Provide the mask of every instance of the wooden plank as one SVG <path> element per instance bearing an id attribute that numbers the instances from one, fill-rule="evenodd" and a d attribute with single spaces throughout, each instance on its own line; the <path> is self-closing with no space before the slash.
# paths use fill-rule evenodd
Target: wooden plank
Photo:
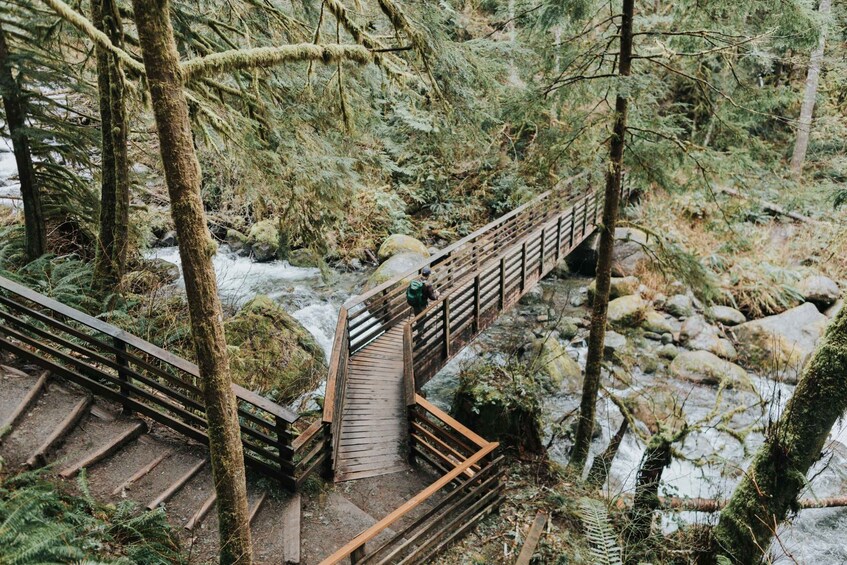
<path id="1" fill-rule="evenodd" d="M 318 420 L 301 433 L 298 437 L 293 440 L 292 447 L 295 452 L 299 449 L 306 443 L 315 437 L 323 428 L 323 420 Z"/>
<path id="2" fill-rule="evenodd" d="M 156 466 L 173 453 L 173 450 L 170 449 L 160 454 L 151 461 L 143 466 L 134 474 L 128 479 L 121 484 L 112 491 L 113 496 L 119 495 L 123 491 L 129 489 L 133 483 L 137 481 L 153 470 Z"/>
<path id="3" fill-rule="evenodd" d="M 490 444 L 486 440 L 468 428 L 451 417 L 419 395 L 416 395 L 416 403 L 428 412 L 432 414 L 437 418 L 461 434 L 466 438 L 482 448 Z"/>
<path id="4" fill-rule="evenodd" d="M 322 418 L 324 422 L 329 422 L 333 421 L 335 400 L 338 383 L 338 375 L 341 370 L 341 366 L 344 361 L 342 357 L 342 350 L 346 348 L 346 343 L 348 338 L 347 329 L 347 309 L 342 306 L 337 323 L 329 365 L 329 370 L 325 392 L 324 408 Z"/>
<path id="5" fill-rule="evenodd" d="M 86 395 L 77 403 L 63 420 L 55 427 L 53 431 L 30 457 L 29 457 L 24 465 L 31 469 L 45 464 L 47 452 L 56 447 L 59 443 L 76 425 L 79 421 L 87 412 L 93 401 L 92 396 Z"/>
<path id="6" fill-rule="evenodd" d="M 284 504 L 282 521 L 283 523 L 283 560 L 286 565 L 296 565 L 300 563 L 300 557 L 301 510 L 301 498 L 299 493 L 296 493 Z"/>
<path id="7" fill-rule="evenodd" d="M 203 459 L 192 467 L 161 493 L 152 501 L 147 506 L 147 510 L 152 510 L 169 499 L 180 490 L 196 475 L 207 462 L 207 460 Z"/>
<path id="8" fill-rule="evenodd" d="M 267 494 L 265 491 L 262 491 L 256 500 L 250 508 L 248 521 L 251 525 L 255 517 L 258 513 L 262 506 L 266 498 Z"/>
<path id="9" fill-rule="evenodd" d="M 129 428 L 112 439 L 111 441 L 85 456 L 59 473 L 60 478 L 67 479 L 75 475 L 83 468 L 89 467 L 104 459 L 116 451 L 125 444 L 134 439 L 146 431 L 147 427 L 143 421 L 137 421 Z"/>
<path id="10" fill-rule="evenodd" d="M 203 520 L 217 500 L 217 494 L 213 491 L 209 497 L 208 497 L 184 526 L 185 529 L 191 531 Z"/>
<path id="11" fill-rule="evenodd" d="M 50 371 L 43 371 L 39 376 L 35 383 L 20 402 L 12 413 L 0 426 L 0 438 L 10 432 L 14 426 L 26 412 L 40 394 L 46 385 L 50 374 Z"/>
<path id="12" fill-rule="evenodd" d="M 543 532 L 548 516 L 546 512 L 539 510 L 536 515 L 535 519 L 528 533 L 521 551 L 514 565 L 529 565 L 530 561 Z"/>

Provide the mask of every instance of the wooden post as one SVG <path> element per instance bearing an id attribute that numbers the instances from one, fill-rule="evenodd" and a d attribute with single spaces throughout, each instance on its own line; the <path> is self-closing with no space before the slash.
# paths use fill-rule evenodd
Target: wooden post
<path id="1" fill-rule="evenodd" d="M 571 250 L 574 244 L 575 228 L 575 214 L 576 204 L 573 204 L 571 208 L 570 229 L 569 244 L 568 249 Z"/>
<path id="2" fill-rule="evenodd" d="M 589 201 L 590 196 L 586 196 L 584 203 L 583 210 L 582 229 L 581 236 L 585 235 L 587 227 L 587 213 Z"/>
<path id="3" fill-rule="evenodd" d="M 280 416 L 275 416 L 275 429 L 277 437 L 277 444 L 279 452 L 278 457 L 280 483 L 284 486 L 286 477 L 284 469 L 288 462 L 283 453 L 283 447 L 286 443 L 288 435 L 287 424 Z M 296 476 L 291 478 L 296 481 Z"/>
<path id="4" fill-rule="evenodd" d="M 556 251 L 556 255 L 555 255 L 557 265 L 560 260 L 561 256 L 561 247 L 562 239 L 561 241 L 562 223 L 562 217 L 560 214 L 557 221 Z"/>
<path id="5" fill-rule="evenodd" d="M 480 332 L 480 308 L 481 304 L 480 287 L 480 276 L 481 275 L 477 274 L 474 280 L 474 333 Z"/>
<path id="6" fill-rule="evenodd" d="M 526 277 L 526 267 L 527 245 L 525 240 L 522 246 L 521 257 L 521 293 L 523 293 L 525 289 Z"/>
<path id="7" fill-rule="evenodd" d="M 443 331 L 445 345 L 444 349 L 445 353 L 445 359 L 449 359 L 451 352 L 451 342 L 450 323 L 450 296 L 447 296 L 443 302 L 444 333 Z"/>
<path id="8" fill-rule="evenodd" d="M 506 259 L 504 255 L 500 261 L 500 286 L 499 309 L 501 310 L 505 309 L 505 305 L 506 299 L 505 295 L 506 279 Z"/>
<path id="9" fill-rule="evenodd" d="M 129 366 L 125 356 L 126 350 L 126 345 L 124 341 L 116 337 L 112 339 L 114 345 L 119 351 L 115 356 L 118 367 L 118 373 L 120 381 L 127 384 L 121 384 L 120 389 L 120 396 L 124 399 L 128 399 L 130 394 L 128 385 L 129 381 L 129 377 L 125 369 Z M 122 412 L 126 415 L 132 414 L 132 410 L 128 402 L 125 400 L 122 404 L 123 407 Z"/>
<path id="10" fill-rule="evenodd" d="M 597 224 L 598 211 L 599 211 L 598 207 L 599 203 L 599 198 L 597 193 L 594 193 L 594 214 L 593 225 L 596 226 Z"/>
<path id="11" fill-rule="evenodd" d="M 541 231 L 540 241 L 539 272 L 539 278 L 543 274 L 543 270 L 545 258 L 545 241 L 546 229 L 544 226 Z"/>

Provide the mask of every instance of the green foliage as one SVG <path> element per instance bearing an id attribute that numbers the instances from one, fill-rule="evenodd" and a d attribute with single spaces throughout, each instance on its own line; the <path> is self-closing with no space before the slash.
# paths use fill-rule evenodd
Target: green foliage
<path id="1" fill-rule="evenodd" d="M 187 562 L 180 552 L 177 540 L 168 523 L 163 510 L 137 512 L 132 503 L 123 501 L 116 506 L 97 504 L 89 494 L 84 472 L 80 477 L 79 484 L 83 496 L 66 495 L 42 478 L 38 471 L 0 479 L 0 563 L 26 565 L 44 563 L 97 563 L 117 565 L 164 565 Z"/>
<path id="2" fill-rule="evenodd" d="M 580 499 L 581 515 L 585 535 L 589 543 L 593 563 L 597 565 L 622 565 L 621 550 L 616 533 L 610 522 L 606 507 L 601 501 L 584 497 Z"/>

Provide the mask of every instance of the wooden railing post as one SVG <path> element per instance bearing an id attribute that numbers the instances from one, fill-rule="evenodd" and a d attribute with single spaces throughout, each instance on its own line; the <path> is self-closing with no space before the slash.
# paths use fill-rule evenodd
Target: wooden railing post
<path id="1" fill-rule="evenodd" d="M 126 415 L 132 414 L 132 409 L 127 401 L 130 394 L 128 385 L 129 383 L 129 377 L 126 370 L 128 363 L 125 355 L 126 351 L 126 342 L 116 337 L 112 339 L 114 346 L 119 352 L 115 354 L 116 362 L 118 366 L 118 373 L 121 383 L 120 390 L 120 394 L 124 401 L 122 404 L 122 412 Z"/>
<path id="2" fill-rule="evenodd" d="M 543 270 L 545 258 L 545 242 L 546 228 L 542 227 L 540 238 L 540 244 L 539 267 L 539 277 L 543 274 Z"/>
<path id="3" fill-rule="evenodd" d="M 590 196 L 586 196 L 584 203 L 583 210 L 582 229 L 581 236 L 585 235 L 587 228 L 587 213 L 589 202 Z"/>
<path id="4" fill-rule="evenodd" d="M 562 223 L 562 218 L 561 213 L 558 217 L 557 224 L 556 247 L 556 253 L 555 255 L 557 265 L 561 257 L 561 247 L 562 239 L 561 241 Z"/>
<path id="5" fill-rule="evenodd" d="M 499 309 L 502 310 L 505 308 L 506 300 L 505 292 L 506 288 L 506 259 L 504 255 L 500 261 L 500 274 L 499 272 L 500 282 Z"/>
<path id="6" fill-rule="evenodd" d="M 525 289 L 526 279 L 526 273 L 527 245 L 525 240 L 522 245 L 521 254 L 521 284 L 520 286 L 522 295 Z"/>
<path id="7" fill-rule="evenodd" d="M 593 224 L 596 228 L 597 225 L 599 208 L 599 198 L 597 193 L 594 193 L 594 215 Z"/>
<path id="8" fill-rule="evenodd" d="M 447 296 L 443 302 L 443 318 L 444 330 L 443 334 L 444 338 L 444 349 L 445 359 L 449 359 L 451 352 L 450 312 L 450 296 Z"/>
<path id="9" fill-rule="evenodd" d="M 286 422 L 278 416 L 274 416 L 275 428 L 277 438 L 278 450 L 279 478 L 281 484 L 285 485 L 285 472 L 284 470 L 288 461 L 283 453 L 284 451 L 283 447 L 286 443 L 288 436 L 288 426 Z M 292 477 L 296 482 L 297 477 Z"/>
<path id="10" fill-rule="evenodd" d="M 474 330 L 474 334 L 480 331 L 480 306 L 481 302 L 480 291 L 480 275 L 476 274 L 474 281 L 474 322 L 473 326 Z"/>
<path id="11" fill-rule="evenodd" d="M 575 231 L 575 216 L 576 204 L 574 203 L 571 208 L 570 227 L 569 245 L 568 248 L 569 250 L 573 248 L 574 243 Z"/>

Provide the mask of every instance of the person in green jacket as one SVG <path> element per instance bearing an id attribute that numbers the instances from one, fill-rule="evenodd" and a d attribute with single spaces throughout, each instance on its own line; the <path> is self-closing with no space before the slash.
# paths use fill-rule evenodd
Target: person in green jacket
<path id="1" fill-rule="evenodd" d="M 413 310 L 415 316 L 421 313 L 427 306 L 430 300 L 438 300 L 439 293 L 435 289 L 430 279 L 432 272 L 429 266 L 422 268 L 420 275 L 410 282 L 406 292 L 407 302 Z"/>

